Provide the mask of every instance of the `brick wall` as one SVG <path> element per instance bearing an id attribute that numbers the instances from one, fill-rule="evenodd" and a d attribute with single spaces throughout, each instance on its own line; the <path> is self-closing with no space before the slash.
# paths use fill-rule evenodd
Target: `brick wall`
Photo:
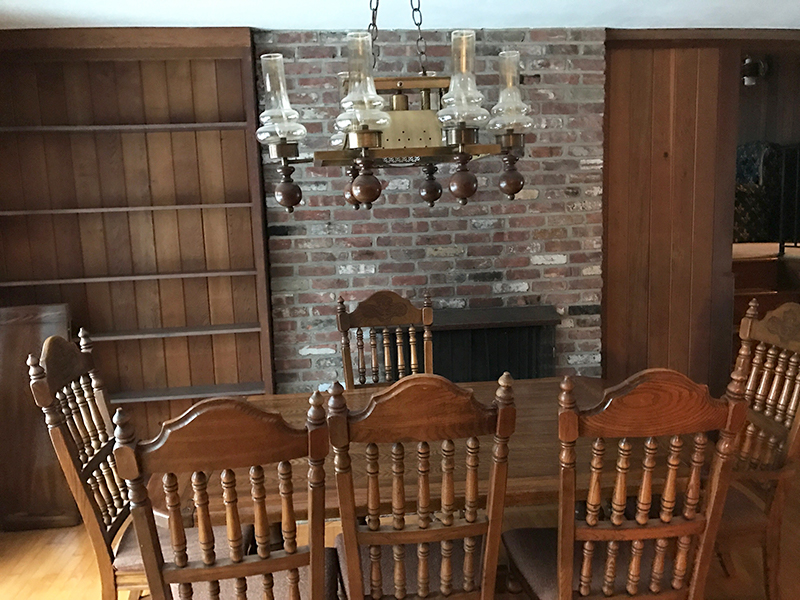
<path id="1" fill-rule="evenodd" d="M 523 96 L 531 105 L 536 128 L 517 167 L 526 176 L 526 188 L 511 202 L 495 188 L 502 165 L 498 158 L 486 158 L 470 165 L 479 178 L 480 191 L 462 207 L 447 190 L 433 209 L 419 200 L 416 190 L 422 177 L 417 168 L 375 173 L 384 181 L 385 191 L 371 211 L 355 211 L 340 197 L 345 178 L 341 168 L 298 168 L 295 178 L 304 190 L 304 204 L 288 215 L 274 200 L 270 192 L 277 177 L 273 169 L 265 165 L 276 372 L 279 392 L 307 391 L 342 377 L 335 323 L 335 300 L 340 294 L 353 305 L 379 289 L 394 289 L 420 305 L 425 291 L 432 295 L 435 307 L 485 307 L 543 303 L 555 305 L 564 317 L 556 332 L 558 372 L 600 375 L 602 123 L 604 92 L 604 31 L 596 29 L 477 30 L 476 73 L 488 109 L 497 101 L 497 53 L 504 49 L 519 49 L 523 63 Z M 258 53 L 281 52 L 284 56 L 291 101 L 310 133 L 300 152 L 326 148 L 338 110 L 337 72 L 346 70 L 345 32 L 258 31 L 254 34 Z M 418 72 L 419 66 L 414 47 L 417 31 L 380 31 L 377 75 Z M 427 30 L 429 69 L 449 73 L 448 32 Z M 445 188 L 450 170 L 441 167 L 439 177 Z"/>

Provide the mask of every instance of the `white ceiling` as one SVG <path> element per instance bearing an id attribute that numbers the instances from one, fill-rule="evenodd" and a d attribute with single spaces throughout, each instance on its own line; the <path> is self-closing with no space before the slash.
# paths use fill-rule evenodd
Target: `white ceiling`
<path id="1" fill-rule="evenodd" d="M 694 27 L 765 28 L 800 28 L 800 0 L 602 0 L 515 0 L 422 0 L 423 27 L 432 29 L 464 27 L 479 28 L 540 27 L 686 28 Z M 0 0 L 0 28 L 119 26 L 247 26 L 268 29 L 363 29 L 369 21 L 368 0 L 122 0 Z M 412 27 L 408 0 L 381 0 L 378 24 L 381 29 L 404 29 Z"/>

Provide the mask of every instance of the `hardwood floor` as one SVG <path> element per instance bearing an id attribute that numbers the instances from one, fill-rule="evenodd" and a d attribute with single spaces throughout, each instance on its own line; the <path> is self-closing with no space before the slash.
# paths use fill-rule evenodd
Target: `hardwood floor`
<path id="1" fill-rule="evenodd" d="M 100 597 L 100 584 L 94 556 L 83 526 L 73 528 L 20 532 L 0 532 L 0 597 L 4 600 L 87 600 Z M 707 600 L 764 600 L 761 573 L 761 559 L 759 550 L 753 549 L 733 556 L 738 573 L 735 579 L 726 579 L 717 561 L 712 563 L 707 590 Z M 800 597 L 800 480 L 791 492 L 786 514 L 782 553 L 782 570 L 783 600 L 792 600 Z M 507 511 L 506 526 L 551 526 L 555 521 L 555 509 L 515 509 Z M 498 600 L 521 600 L 521 595 L 510 595 Z M 332 540 L 336 528 L 331 527 L 330 536 Z M 127 592 L 119 596 L 127 600 Z"/>

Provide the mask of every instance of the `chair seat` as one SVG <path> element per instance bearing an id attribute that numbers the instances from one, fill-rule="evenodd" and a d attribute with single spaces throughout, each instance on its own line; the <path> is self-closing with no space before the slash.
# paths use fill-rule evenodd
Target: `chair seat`
<path id="1" fill-rule="evenodd" d="M 116 572 L 120 573 L 143 572 L 144 568 L 139 545 L 134 526 L 130 524 L 125 530 L 119 543 L 113 565 Z M 186 528 L 187 552 L 190 560 L 201 560 L 202 554 L 196 528 Z M 215 546 L 215 552 L 217 556 L 228 556 L 227 530 L 225 526 L 213 527 Z M 172 557 L 172 552 L 169 529 L 159 527 L 157 530 L 163 554 L 168 557 Z M 243 547 L 248 548 L 254 542 L 254 530 L 253 525 L 243 527 Z"/>
<path id="2" fill-rule="evenodd" d="M 406 598 L 415 597 L 418 589 L 417 574 L 417 544 L 405 544 Z M 393 546 L 381 546 L 381 569 L 383 592 L 385 596 L 394 596 L 394 569 Z M 432 594 L 439 591 L 440 583 L 441 549 L 440 543 L 429 543 L 429 589 Z M 454 593 L 463 589 L 463 568 L 464 554 L 463 539 L 454 540 L 452 557 L 453 571 L 452 589 Z M 335 545 L 342 577 L 347 598 L 353 600 L 349 589 L 347 564 L 343 541 L 343 537 L 340 533 L 336 538 Z M 360 553 L 362 573 L 364 578 L 363 587 L 364 592 L 367 597 L 370 591 L 370 567 L 369 546 L 360 546 Z M 479 588 L 482 569 L 482 538 L 476 539 L 475 567 L 476 589 Z"/>
<path id="3" fill-rule="evenodd" d="M 540 600 L 555 600 L 558 595 L 557 553 L 558 541 L 558 530 L 554 528 L 527 528 L 508 531 L 501 536 L 509 558 L 533 595 Z M 601 595 L 606 555 L 606 542 L 595 542 L 592 566 L 591 594 Z M 616 563 L 615 593 L 625 594 L 630 556 L 630 542 L 620 542 Z M 651 579 L 651 570 L 654 554 L 654 541 L 646 540 L 642 557 L 638 593 L 642 594 L 646 593 Z M 669 540 L 661 586 L 662 591 L 671 588 L 672 564 L 675 542 L 674 538 Z M 576 542 L 574 550 L 573 579 L 573 590 L 577 590 L 580 582 L 580 572 L 583 559 L 583 542 Z M 688 574 L 684 586 L 688 585 Z"/>
<path id="4" fill-rule="evenodd" d="M 331 600 L 337 600 L 338 574 L 338 562 L 336 549 L 326 547 L 325 554 L 325 598 Z M 287 600 L 291 598 L 287 571 L 281 571 L 273 574 L 273 597 L 277 600 Z M 246 577 L 247 585 L 247 600 L 262 600 L 265 596 L 263 592 L 263 576 Z M 299 571 L 299 586 L 300 598 L 307 600 L 311 597 L 308 588 L 310 567 L 301 567 Z M 192 585 L 193 591 L 192 600 L 211 600 L 210 587 L 208 582 L 199 582 Z M 220 598 L 235 598 L 234 580 L 225 580 L 220 582 Z M 174 598 L 179 598 L 178 585 L 174 584 L 171 586 Z"/>

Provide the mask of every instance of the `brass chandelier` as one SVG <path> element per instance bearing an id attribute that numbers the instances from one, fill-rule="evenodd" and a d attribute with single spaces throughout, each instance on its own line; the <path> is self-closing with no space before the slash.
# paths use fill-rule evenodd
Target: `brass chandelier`
<path id="1" fill-rule="evenodd" d="M 316 166 L 342 166 L 350 179 L 344 190 L 344 200 L 358 210 L 362 205 L 368 210 L 381 195 L 382 185 L 372 170 L 396 167 L 420 166 L 425 178 L 419 188 L 420 198 L 431 206 L 442 196 L 443 187 L 435 178 L 439 164 L 454 163 L 458 166 L 449 181 L 449 190 L 463 206 L 478 189 L 477 177 L 469 170 L 470 160 L 489 155 L 498 155 L 505 165 L 499 180 L 499 189 L 511 200 L 523 188 L 524 179 L 515 166 L 524 151 L 524 134 L 534 126 L 519 88 L 520 53 L 514 50 L 500 52 L 500 99 L 490 112 L 482 107 L 483 95 L 477 88 L 474 72 L 475 34 L 474 30 L 454 30 L 451 36 L 453 73 L 450 77 L 437 76 L 426 69 L 425 41 L 421 29 L 422 19 L 418 0 L 411 0 L 412 15 L 419 34 L 416 44 L 421 66 L 420 75 L 374 78 L 372 72 L 376 57 L 373 46 L 377 33 L 378 0 L 371 0 L 372 20 L 368 30 L 347 33 L 349 72 L 340 74 L 341 107 L 343 111 L 336 119 L 330 150 L 315 151 L 312 158 L 300 158 L 298 144 L 306 135 L 306 129 L 299 121 L 299 113 L 289 105 L 282 54 L 263 54 L 261 59 L 265 83 L 265 109 L 260 116 L 261 126 L 257 131 L 258 141 L 268 149 L 270 160 L 279 161 L 277 170 L 281 178 L 275 189 L 276 201 L 290 212 L 302 201 L 302 191 L 292 178 L 296 164 L 313 162 Z M 496 143 L 480 144 L 478 131 L 484 128 L 494 135 Z M 381 93 L 390 96 L 389 111 L 383 98 Z"/>

